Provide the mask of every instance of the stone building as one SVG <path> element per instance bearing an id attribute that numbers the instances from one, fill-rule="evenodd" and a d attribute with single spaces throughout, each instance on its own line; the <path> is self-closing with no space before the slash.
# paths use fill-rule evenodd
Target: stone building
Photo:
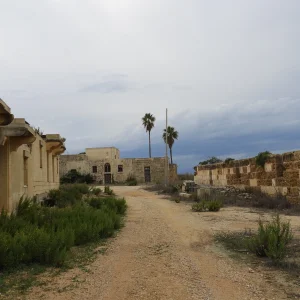
<path id="1" fill-rule="evenodd" d="M 125 182 L 129 175 L 133 175 L 139 183 L 155 182 L 163 182 L 165 177 L 165 167 L 166 159 L 165 157 L 145 158 L 120 158 L 120 150 L 114 147 L 104 147 L 100 148 L 87 148 L 85 154 L 71 155 L 62 155 L 60 161 L 60 175 L 63 176 L 70 170 L 74 169 L 84 174 L 92 174 L 96 182 L 105 184 L 109 184 L 115 182 Z M 169 166 L 169 173 L 171 181 L 177 179 L 177 166 L 173 164 Z"/>
<path id="2" fill-rule="evenodd" d="M 205 165 L 199 165 L 194 168 L 195 171 L 194 182 L 200 185 L 227 186 L 234 186 L 243 190 L 246 187 L 251 187 L 272 195 L 279 193 L 286 196 L 290 202 L 296 203 L 300 203 L 300 151 L 295 151 L 286 153 L 274 155 L 270 155 L 263 167 L 257 166 L 255 158 L 244 159 L 232 161 L 228 163 L 221 163 Z"/>
<path id="3" fill-rule="evenodd" d="M 14 210 L 18 202 L 22 196 L 26 196 L 30 197 L 37 196 L 41 198 L 44 195 L 51 189 L 59 187 L 59 155 L 65 151 L 65 147 L 62 139 L 59 134 L 41 135 L 35 130 L 22 118 L 14 118 L 10 111 L 10 109 L 0 98 L 0 209 L 4 208 L 6 211 L 10 212 Z"/>

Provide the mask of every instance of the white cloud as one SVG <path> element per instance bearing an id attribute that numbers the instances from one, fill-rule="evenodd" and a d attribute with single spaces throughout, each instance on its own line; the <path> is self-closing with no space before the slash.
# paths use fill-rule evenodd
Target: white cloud
<path id="1" fill-rule="evenodd" d="M 298 126 L 297 112 L 300 96 L 300 45 L 299 2 L 295 0 L 287 2 L 283 0 L 208 1 L 144 0 L 88 0 L 84 1 L 62 0 L 21 1 L 1 0 L 0 21 L 1 51 L 0 56 L 0 95 L 11 107 L 16 116 L 25 117 L 32 124 L 42 126 L 45 132 L 59 132 L 67 138 L 68 152 L 94 145 L 118 144 L 125 150 L 141 149 L 146 141 L 146 135 L 141 127 L 140 120 L 144 113 L 151 112 L 157 116 L 157 124 L 153 132 L 154 147 L 161 147 L 161 132 L 164 125 L 165 107 L 170 108 L 170 123 L 178 129 L 181 139 L 199 137 L 199 141 L 216 139 L 226 135 L 232 137 L 276 130 L 283 128 L 287 133 Z M 201 147 L 191 146 L 180 150 L 181 155 L 190 155 L 189 151 L 201 151 Z"/>

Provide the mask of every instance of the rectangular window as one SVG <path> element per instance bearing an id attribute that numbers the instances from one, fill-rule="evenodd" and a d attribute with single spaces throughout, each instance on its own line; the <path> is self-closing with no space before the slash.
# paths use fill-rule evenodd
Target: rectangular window
<path id="1" fill-rule="evenodd" d="M 50 174 L 49 160 L 49 152 L 48 151 L 46 152 L 47 156 L 47 182 L 50 182 L 50 175 L 49 172 Z"/>
<path id="2" fill-rule="evenodd" d="M 28 157 L 25 157 L 24 155 L 23 159 L 24 169 L 24 186 L 28 186 Z"/>
<path id="3" fill-rule="evenodd" d="M 121 173 L 123 172 L 123 165 L 118 165 L 118 172 Z"/>
<path id="4" fill-rule="evenodd" d="M 57 156 L 57 174 L 59 174 L 59 158 Z"/>
<path id="5" fill-rule="evenodd" d="M 53 156 L 51 156 L 52 158 L 52 182 L 55 182 L 55 161 Z"/>
<path id="6" fill-rule="evenodd" d="M 95 173 L 97 173 L 97 166 L 93 166 L 92 168 L 92 172 Z"/>
<path id="7" fill-rule="evenodd" d="M 43 168 L 43 161 L 42 152 L 43 146 L 41 140 L 39 146 L 40 161 L 40 168 Z"/>

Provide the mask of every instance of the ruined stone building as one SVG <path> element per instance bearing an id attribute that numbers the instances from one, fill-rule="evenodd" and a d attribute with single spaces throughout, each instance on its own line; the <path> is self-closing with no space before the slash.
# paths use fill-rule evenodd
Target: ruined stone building
<path id="1" fill-rule="evenodd" d="M 166 157 L 144 158 L 120 158 L 120 150 L 114 147 L 103 147 L 101 148 L 87 148 L 85 154 L 71 155 L 62 155 L 60 161 L 60 173 L 62 177 L 64 175 L 69 171 L 73 169 L 81 173 L 93 175 L 95 181 L 102 184 L 109 184 L 115 182 L 125 182 L 127 178 L 131 175 L 135 177 L 139 183 L 155 182 L 164 182 Z M 177 165 L 170 165 L 169 170 L 170 178 L 173 179 L 177 176 Z"/>
<path id="2" fill-rule="evenodd" d="M 272 195 L 279 193 L 286 196 L 290 202 L 296 203 L 300 203 L 300 151 L 295 151 L 281 154 L 273 155 L 269 157 L 263 167 L 257 166 L 255 158 L 244 159 L 232 161 L 228 163 L 221 163 L 205 165 L 199 165 L 195 167 L 195 175 L 194 180 L 196 184 L 203 185 L 226 186 L 234 186 L 242 189 L 246 187 L 251 187 Z"/>
<path id="3" fill-rule="evenodd" d="M 65 151 L 65 147 L 62 139 L 59 134 L 51 134 L 41 135 L 35 130 L 22 118 L 15 118 L 4 101 L 0 99 L 0 209 L 4 208 L 8 212 L 13 211 L 22 196 L 26 196 L 30 197 L 37 196 L 40 198 L 44 195 L 51 189 L 59 187 L 59 155 Z"/>

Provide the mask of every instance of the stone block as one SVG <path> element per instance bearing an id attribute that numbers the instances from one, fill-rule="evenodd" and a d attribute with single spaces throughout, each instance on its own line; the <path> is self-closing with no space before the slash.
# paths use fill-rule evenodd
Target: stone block
<path id="1" fill-rule="evenodd" d="M 275 165 L 272 163 L 265 163 L 264 168 L 265 172 L 271 172 L 275 170 Z"/>
<path id="2" fill-rule="evenodd" d="M 275 195 L 277 193 L 277 189 L 273 186 L 266 186 L 262 185 L 261 187 L 261 191 L 264 193 L 271 195 Z"/>
<path id="3" fill-rule="evenodd" d="M 206 195 L 210 195 L 211 193 L 211 189 L 205 188 L 199 188 L 197 191 L 197 196 L 198 198 L 203 199 Z"/>
<path id="4" fill-rule="evenodd" d="M 297 187 L 291 187 L 289 190 L 289 195 L 295 196 L 299 196 L 299 187 L 295 186 Z"/>

